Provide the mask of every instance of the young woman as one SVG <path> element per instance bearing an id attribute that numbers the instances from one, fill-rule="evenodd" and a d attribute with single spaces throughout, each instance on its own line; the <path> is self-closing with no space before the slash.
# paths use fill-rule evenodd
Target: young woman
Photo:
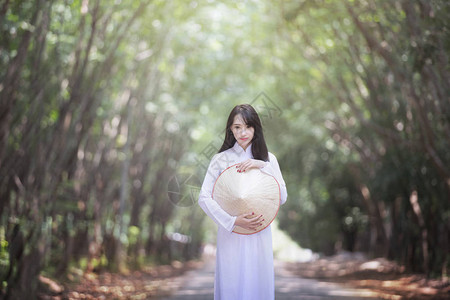
<path id="1" fill-rule="evenodd" d="M 274 300 L 274 276 L 272 238 L 270 226 L 258 232 L 263 216 L 254 214 L 250 211 L 238 216 L 232 216 L 225 212 L 211 196 L 214 184 L 220 173 L 233 164 L 237 164 L 237 172 L 244 172 L 249 169 L 256 168 L 275 177 L 280 184 L 281 192 L 281 204 L 285 204 L 287 197 L 286 187 L 276 157 L 267 150 L 259 117 L 253 106 L 244 104 L 234 107 L 227 120 L 225 139 L 219 153 L 212 158 L 202 186 L 199 198 L 199 204 L 205 212 L 218 226 L 215 283 L 215 300 Z M 250 235 L 243 235 L 232 232 L 236 225 L 257 232 Z"/>

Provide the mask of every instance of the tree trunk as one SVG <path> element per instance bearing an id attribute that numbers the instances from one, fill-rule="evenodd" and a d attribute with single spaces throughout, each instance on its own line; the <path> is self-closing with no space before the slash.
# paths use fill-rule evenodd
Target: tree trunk
<path id="1" fill-rule="evenodd" d="M 429 261 L 428 238 L 428 233 L 422 211 L 420 206 L 418 202 L 418 195 L 417 191 L 413 191 L 410 196 L 409 199 L 411 205 L 416 216 L 418 220 L 421 232 L 421 244 L 423 260 L 423 269 L 427 276 L 429 275 Z"/>
<path id="2" fill-rule="evenodd" d="M 374 252 L 372 253 L 375 257 L 382 256 L 387 256 L 389 247 L 387 236 L 385 229 L 383 225 L 383 219 L 381 215 L 379 207 L 376 201 L 372 198 L 369 190 L 366 185 L 362 184 L 360 188 L 360 191 L 363 197 L 366 206 L 369 213 L 371 233 L 370 242 L 371 243 L 370 248 Z"/>
<path id="3" fill-rule="evenodd" d="M 28 55 L 28 49 L 33 36 L 33 32 L 29 30 L 26 30 L 23 35 L 18 48 L 17 53 L 8 66 L 2 86 L 4 87 L 0 92 L 0 103 L 3 103 L 0 107 L 0 167 L 2 167 L 4 160 L 4 152 L 8 144 L 7 139 L 9 135 L 9 131 L 11 119 L 11 109 L 16 99 L 20 84 L 20 79 L 25 62 Z M 35 6 L 32 18 L 30 24 L 35 27 L 36 25 L 42 4 L 42 0 L 37 0 Z M 4 4 L 7 6 L 8 2 Z"/>

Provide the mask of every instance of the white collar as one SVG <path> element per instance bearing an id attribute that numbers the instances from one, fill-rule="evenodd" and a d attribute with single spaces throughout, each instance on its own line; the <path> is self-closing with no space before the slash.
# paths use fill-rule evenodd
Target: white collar
<path id="1" fill-rule="evenodd" d="M 239 154 L 243 153 L 242 152 L 246 153 L 250 153 L 251 155 L 252 151 L 252 144 L 249 145 L 245 151 L 242 147 L 241 147 L 237 141 L 236 141 L 233 147 L 232 147 L 235 152 Z"/>

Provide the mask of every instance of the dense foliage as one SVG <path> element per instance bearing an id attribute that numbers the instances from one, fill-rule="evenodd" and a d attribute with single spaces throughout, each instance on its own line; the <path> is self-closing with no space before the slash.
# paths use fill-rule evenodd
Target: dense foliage
<path id="1" fill-rule="evenodd" d="M 367 251 L 376 256 L 387 256 L 398 260 L 412 270 L 438 274 L 447 274 L 449 262 L 450 196 L 450 132 L 449 43 L 449 3 L 445 1 L 306 1 L 302 2 L 285 2 L 278 8 L 282 22 L 280 34 L 290 46 L 286 46 L 286 62 L 290 57 L 289 64 L 279 68 L 292 84 L 279 84 L 287 95 L 296 95 L 300 101 L 297 111 L 298 118 L 287 120 L 286 127 L 308 131 L 283 151 L 285 166 L 298 166 L 294 181 L 302 182 L 301 187 L 292 195 L 295 201 L 290 201 L 280 224 L 306 246 L 327 253 L 340 249 Z M 304 120 L 303 127 L 299 128 L 297 124 Z M 310 116 L 306 121 L 304 114 L 310 112 Z M 291 59 L 299 54 L 303 59 Z"/>
<path id="2" fill-rule="evenodd" d="M 394 258 L 415 271 L 445 275 L 449 267 L 450 209 L 450 165 L 449 36 L 450 4 L 445 0 L 285 1 L 110 1 L 90 0 L 18 1 L 0 0 L 0 273 L 4 298 L 32 298 L 38 288 L 37 275 L 60 276 L 75 268 L 89 269 L 138 267 L 149 260 L 159 262 L 196 257 L 204 240 L 211 239 L 209 226 L 204 226 L 204 214 L 194 202 L 208 161 L 220 146 L 227 114 L 235 104 L 251 102 L 262 116 L 269 148 L 278 158 L 288 187 L 289 199 L 278 215 L 279 225 L 301 245 L 326 254 L 343 249 Z"/>

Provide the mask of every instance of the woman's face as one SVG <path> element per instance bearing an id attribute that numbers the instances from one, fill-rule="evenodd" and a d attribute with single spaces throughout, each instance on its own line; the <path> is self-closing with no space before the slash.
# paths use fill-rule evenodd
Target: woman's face
<path id="1" fill-rule="evenodd" d="M 254 128 L 246 124 L 245 123 L 241 115 L 237 114 L 234 118 L 233 124 L 231 125 L 231 129 L 236 140 L 241 147 L 245 150 L 246 150 L 249 145 L 250 145 L 254 135 Z"/>

